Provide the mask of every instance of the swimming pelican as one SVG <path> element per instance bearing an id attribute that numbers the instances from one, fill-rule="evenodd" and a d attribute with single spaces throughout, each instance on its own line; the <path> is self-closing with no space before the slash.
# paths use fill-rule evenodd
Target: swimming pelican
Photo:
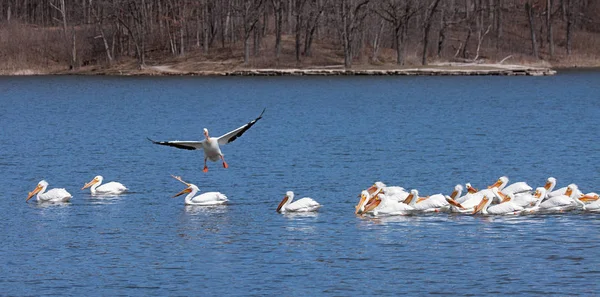
<path id="1" fill-rule="evenodd" d="M 26 201 L 27 202 L 35 195 L 37 194 L 36 198 L 38 202 L 65 202 L 69 201 L 73 196 L 63 188 L 56 188 L 52 189 L 47 192 L 45 192 L 49 184 L 45 180 L 41 180 L 38 184 L 34 190 L 28 194 Z"/>
<path id="2" fill-rule="evenodd" d="M 479 212 L 485 215 L 504 215 L 515 214 L 520 213 L 523 209 L 523 207 L 511 202 L 510 197 L 514 195 L 512 193 L 504 200 L 506 201 L 496 205 L 489 207 L 493 199 L 490 199 L 487 195 L 483 197 L 481 203 L 474 209 L 473 214 L 477 214 Z M 492 189 L 496 189 L 496 192 L 498 192 L 497 188 L 495 187 Z"/>
<path id="3" fill-rule="evenodd" d="M 538 199 L 537 200 L 537 201 L 528 207 L 525 207 L 521 214 L 529 214 L 537 212 L 539 210 L 539 206 L 544 200 L 547 194 L 546 186 L 544 187 L 538 187 L 535 192 L 533 196 Z"/>
<path id="4" fill-rule="evenodd" d="M 188 183 L 182 180 L 180 176 L 171 176 L 181 182 L 187 186 L 184 190 L 173 196 L 173 198 L 177 197 L 185 193 L 189 193 L 185 198 L 185 205 L 205 206 L 220 205 L 227 203 L 228 199 L 225 195 L 219 192 L 209 192 L 205 193 L 195 196 L 199 191 L 199 189 L 196 185 Z"/>
<path id="5" fill-rule="evenodd" d="M 103 177 L 99 175 L 93 179 L 81 188 L 83 190 L 91 186 L 90 191 L 92 195 L 118 195 L 123 193 L 128 190 L 124 185 L 118 182 L 109 182 L 102 185 Z"/>
<path id="6" fill-rule="evenodd" d="M 563 187 L 558 189 L 547 193 L 547 197 L 550 198 L 551 198 L 558 196 L 565 195 L 566 191 L 567 191 L 568 187 Z M 580 196 L 584 194 L 577 188 L 572 190 Z"/>
<path id="7" fill-rule="evenodd" d="M 564 195 L 555 196 L 547 199 L 540 204 L 537 208 L 530 210 L 530 212 L 561 212 L 570 210 L 578 208 L 582 208 L 586 205 L 578 199 L 583 195 L 579 194 L 577 185 L 571 183 L 567 188 Z"/>
<path id="8" fill-rule="evenodd" d="M 404 201 L 409 194 L 403 187 L 397 186 L 388 186 L 382 182 L 378 181 L 374 183 L 374 185 L 368 188 L 367 192 L 371 195 L 379 189 L 382 189 L 382 192 L 386 195 L 388 199 L 396 200 L 400 202 Z"/>
<path id="9" fill-rule="evenodd" d="M 243 135 L 246 131 L 252 127 L 257 121 L 261 119 L 265 109 L 264 109 L 258 117 L 244 125 L 219 137 L 210 137 L 209 134 L 208 129 L 204 128 L 204 133 L 205 139 L 201 141 L 155 141 L 149 138 L 147 139 L 156 144 L 175 147 L 180 149 L 195 150 L 204 149 L 204 165 L 203 172 L 208 172 L 207 161 L 208 160 L 215 162 L 222 159 L 223 168 L 229 168 L 220 149 L 220 145 L 224 145 L 232 142 Z"/>
<path id="10" fill-rule="evenodd" d="M 556 185 L 557 180 L 553 177 L 549 177 L 547 180 L 546 184 L 544 186 L 545 190 L 546 188 L 546 193 L 551 193 L 554 189 Z"/>
<path id="11" fill-rule="evenodd" d="M 452 199 L 446 199 L 450 205 L 450 212 L 459 213 L 472 213 L 476 206 L 480 204 L 484 196 L 491 197 L 491 200 L 494 200 L 496 196 L 491 189 L 485 189 L 480 191 L 476 191 L 476 189 L 472 188 L 470 184 L 467 184 L 468 194 L 464 196 L 459 198 L 460 200 L 453 201 Z M 503 197 L 504 193 L 498 192 L 499 196 Z M 498 201 L 499 204 L 502 201 Z"/>
<path id="12" fill-rule="evenodd" d="M 503 176 L 499 178 L 497 182 L 487 188 L 490 189 L 497 186 L 498 190 L 507 195 L 511 193 L 516 194 L 524 192 L 531 191 L 533 187 L 529 186 L 526 182 L 517 182 L 507 186 L 509 180 L 507 176 Z"/>
<path id="13" fill-rule="evenodd" d="M 588 202 L 593 201 L 592 203 L 586 204 L 583 208 L 585 211 L 598 212 L 600 211 L 600 196 L 596 193 L 589 193 L 580 198 L 581 202 L 582 201 Z"/>
<path id="14" fill-rule="evenodd" d="M 462 203 L 467 200 L 471 198 L 473 194 L 474 194 L 480 191 L 472 186 L 470 183 L 466 183 L 465 186 L 467 190 L 467 193 L 463 196 L 458 195 L 460 196 L 459 197 L 454 199 L 456 202 Z"/>
<path id="15" fill-rule="evenodd" d="M 371 199 L 373 197 L 380 192 L 381 192 L 381 189 L 378 189 L 373 195 L 369 194 L 368 190 L 363 190 L 360 195 L 361 199 L 360 197 L 359 203 L 355 206 L 355 214 L 359 214 L 364 212 L 365 206 Z"/>
<path id="16" fill-rule="evenodd" d="M 318 210 L 321 206 L 320 204 L 311 198 L 306 197 L 298 200 L 292 203 L 294 197 L 294 193 L 291 191 L 287 191 L 284 197 L 277 207 L 276 211 L 281 213 L 290 212 L 312 212 Z"/>
<path id="17" fill-rule="evenodd" d="M 414 208 L 411 206 L 404 203 L 399 202 L 393 199 L 389 199 L 387 195 L 382 192 L 376 194 L 369 202 L 365 207 L 363 213 L 371 213 L 376 216 L 381 215 L 389 216 L 398 215 L 408 215 L 414 213 Z"/>
<path id="18" fill-rule="evenodd" d="M 448 205 L 448 202 L 443 194 L 438 194 L 432 195 L 428 197 L 419 197 L 418 190 L 412 189 L 409 195 L 403 203 L 407 204 L 412 207 L 413 207 L 415 211 L 420 212 L 438 212 L 444 207 Z"/>

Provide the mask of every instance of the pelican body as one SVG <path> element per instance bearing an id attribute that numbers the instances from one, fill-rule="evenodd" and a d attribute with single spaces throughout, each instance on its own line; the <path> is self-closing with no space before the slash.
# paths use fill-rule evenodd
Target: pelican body
<path id="1" fill-rule="evenodd" d="M 228 166 L 221 151 L 220 146 L 230 143 L 240 137 L 258 121 L 261 119 L 265 110 L 264 109 L 258 117 L 244 125 L 219 137 L 210 137 L 208 129 L 203 128 L 205 139 L 201 141 L 155 141 L 149 138 L 147 139 L 156 144 L 170 146 L 181 149 L 192 150 L 204 150 L 204 165 L 203 172 L 208 172 L 207 160 L 214 162 L 221 160 L 224 168 L 228 168 Z"/>
<path id="2" fill-rule="evenodd" d="M 82 187 L 81 190 L 85 189 L 89 187 L 91 194 L 95 196 L 110 195 L 118 195 L 123 193 L 129 190 L 124 185 L 118 182 L 109 182 L 102 185 L 103 177 L 99 175 L 93 179 Z"/>
<path id="3" fill-rule="evenodd" d="M 280 213 L 291 212 L 311 212 L 316 211 L 322 206 L 313 199 L 308 197 L 302 198 L 292 203 L 294 197 L 294 193 L 291 191 L 287 191 L 284 197 L 277 207 L 276 211 Z"/>
<path id="4" fill-rule="evenodd" d="M 174 198 L 187 193 L 185 200 L 185 205 L 205 206 L 209 206 L 220 205 L 224 204 L 228 202 L 228 198 L 223 194 L 219 192 L 209 192 L 201 194 L 197 196 L 195 195 L 199 192 L 199 188 L 196 185 L 183 181 L 180 176 L 171 176 L 186 185 L 185 189 L 173 196 Z"/>
<path id="5" fill-rule="evenodd" d="M 38 184 L 34 190 L 30 192 L 26 200 L 27 203 L 35 194 L 37 202 L 51 202 L 49 203 L 65 202 L 69 201 L 73 196 L 63 188 L 57 188 L 46 191 L 49 184 L 45 180 L 41 180 Z"/>

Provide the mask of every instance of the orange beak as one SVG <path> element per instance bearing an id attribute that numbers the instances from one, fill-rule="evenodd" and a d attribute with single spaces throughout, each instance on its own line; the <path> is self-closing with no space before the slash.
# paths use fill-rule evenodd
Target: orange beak
<path id="1" fill-rule="evenodd" d="M 477 189 L 470 186 L 468 187 L 467 188 L 468 193 L 469 193 L 473 194 L 478 192 L 478 190 Z"/>
<path id="2" fill-rule="evenodd" d="M 280 211 L 283 206 L 287 201 L 289 199 L 286 195 L 279 204 L 276 210 L 277 212 L 281 212 Z"/>
<path id="3" fill-rule="evenodd" d="M 598 195 L 593 195 L 587 194 L 579 198 L 580 201 L 587 202 L 591 202 L 599 200 L 600 196 Z"/>
<path id="4" fill-rule="evenodd" d="M 191 191 L 191 190 L 189 187 L 185 189 L 173 196 L 172 198 L 174 198 L 186 193 L 190 193 Z"/>
<path id="5" fill-rule="evenodd" d="M 373 194 L 377 189 L 376 185 L 374 185 L 370 187 L 367 190 L 367 192 L 370 194 L 368 195 L 373 195 Z"/>
<path id="6" fill-rule="evenodd" d="M 544 187 L 546 190 L 549 190 L 552 185 L 552 183 L 548 182 L 547 182 Z"/>
<path id="7" fill-rule="evenodd" d="M 492 185 L 488 186 L 488 189 L 490 189 L 494 187 L 500 187 L 501 184 L 502 186 L 502 181 L 499 179 L 497 182 Z"/>
<path id="8" fill-rule="evenodd" d="M 454 190 L 451 194 L 450 197 L 453 199 L 455 199 L 458 194 L 458 191 Z"/>
<path id="9" fill-rule="evenodd" d="M 565 196 L 571 196 L 573 191 L 572 188 L 568 187 L 567 186 L 567 190 L 565 192 Z"/>
<path id="10" fill-rule="evenodd" d="M 367 199 L 366 195 L 360 195 L 361 197 L 359 202 L 358 205 L 355 206 L 355 214 L 358 214 L 360 207 L 364 202 L 365 204 L 365 200 Z"/>
<path id="11" fill-rule="evenodd" d="M 364 213 L 368 212 L 376 208 L 381 202 L 382 201 L 378 198 L 373 198 L 365 207 Z"/>
<path id="12" fill-rule="evenodd" d="M 477 214 L 475 213 L 480 212 L 488 201 L 489 199 L 486 195 L 482 200 L 474 209 L 473 214 Z"/>
<path id="13" fill-rule="evenodd" d="M 98 179 L 95 178 L 89 182 L 82 187 L 81 190 L 85 189 L 92 186 L 93 185 L 98 182 Z"/>
<path id="14" fill-rule="evenodd" d="M 507 195 L 499 191 L 498 190 L 498 195 L 502 198 L 501 203 L 502 203 L 506 202 L 510 200 L 510 197 Z"/>
<path id="15" fill-rule="evenodd" d="M 452 198 L 448 199 L 446 199 L 448 203 L 461 209 L 464 209 L 464 207 L 459 203 Z"/>
<path id="16" fill-rule="evenodd" d="M 426 200 L 430 197 L 428 196 L 426 197 L 419 197 L 416 201 L 416 203 L 418 203 L 422 201 Z"/>
<path id="17" fill-rule="evenodd" d="M 408 204 L 410 204 L 411 203 L 413 198 L 414 198 L 414 196 L 411 192 L 411 194 L 409 194 L 405 200 L 404 199 L 403 203 Z"/>
<path id="18" fill-rule="evenodd" d="M 29 200 L 41 190 L 42 188 L 39 184 L 33 191 L 28 193 L 28 198 L 27 196 L 26 202 L 28 202 L 28 200 Z"/>

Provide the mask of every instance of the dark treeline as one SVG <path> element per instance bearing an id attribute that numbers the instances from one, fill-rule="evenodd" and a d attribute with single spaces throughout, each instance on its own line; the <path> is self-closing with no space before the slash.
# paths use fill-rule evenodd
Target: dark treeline
<path id="1" fill-rule="evenodd" d="M 417 53 L 420 64 L 426 65 L 430 59 L 476 61 L 490 54 L 481 49 L 494 49 L 496 58 L 501 54 L 526 54 L 538 59 L 551 59 L 557 55 L 570 55 L 575 48 L 587 45 L 575 43 L 574 33 L 595 37 L 600 30 L 598 19 L 600 1 L 588 0 L 2 0 L 0 6 L 0 22 L 6 28 L 12 28 L 8 39 L 17 46 L 26 38 L 36 38 L 24 32 L 33 30 L 48 45 L 37 50 L 38 54 L 47 56 L 54 61 L 68 64 L 72 69 L 91 64 L 114 64 L 125 58 L 135 58 L 139 67 L 144 68 L 148 56 L 185 56 L 190 53 L 232 52 L 236 48 L 241 50 L 245 65 L 251 65 L 254 58 L 262 55 L 278 61 L 282 54 L 282 43 L 293 44 L 295 63 L 301 65 L 304 58 L 313 56 L 315 44 L 327 42 L 342 55 L 345 67 L 350 67 L 357 58 L 366 58 L 372 63 L 378 63 L 382 49 L 394 50 L 394 61 L 401 66 L 407 63 L 407 50 Z M 10 55 L 11 51 L 7 48 L 4 55 Z"/>

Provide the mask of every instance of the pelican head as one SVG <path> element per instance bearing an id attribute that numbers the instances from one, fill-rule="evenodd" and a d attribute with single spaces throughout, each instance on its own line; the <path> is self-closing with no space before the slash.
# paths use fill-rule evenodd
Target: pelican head
<path id="1" fill-rule="evenodd" d="M 470 183 L 466 183 L 465 185 L 467 189 L 468 193 L 473 194 L 479 191 L 477 190 L 479 189 L 474 188 Z"/>
<path id="2" fill-rule="evenodd" d="M 189 185 L 189 186 L 180 192 L 174 195 L 172 198 L 174 198 L 184 194 L 189 193 L 195 190 L 195 191 L 199 191 L 199 189 L 196 185 L 190 184 Z"/>
<path id="3" fill-rule="evenodd" d="M 402 202 L 409 205 L 411 204 L 413 200 L 415 200 L 415 204 L 419 196 L 418 191 L 416 189 L 412 189 L 410 192 L 410 194 L 405 198 L 406 199 Z"/>
<path id="4" fill-rule="evenodd" d="M 589 193 L 579 198 L 580 201 L 589 202 L 591 202 L 596 201 L 600 199 L 600 196 L 596 193 Z"/>
<path id="5" fill-rule="evenodd" d="M 358 204 L 355 207 L 355 214 L 358 214 L 364 211 L 364 205 L 369 201 L 367 201 L 370 196 L 368 190 L 363 190 L 360 195 L 360 199 Z"/>
<path id="6" fill-rule="evenodd" d="M 279 204 L 276 210 L 277 212 L 281 212 L 282 208 L 289 202 L 293 200 L 294 196 L 294 193 L 291 191 L 287 191 L 284 197 L 280 203 Z"/>
<path id="7" fill-rule="evenodd" d="M 503 189 L 506 185 L 508 182 L 508 177 L 504 176 L 502 176 L 493 184 L 489 186 L 488 185 L 488 189 L 490 189 L 494 187 L 498 187 L 499 190 Z"/>
<path id="8" fill-rule="evenodd" d="M 367 189 L 367 193 L 368 191 L 369 195 L 373 195 L 378 189 L 381 189 L 387 186 L 382 182 L 380 181 L 376 181 L 372 186 Z"/>
<path id="9" fill-rule="evenodd" d="M 457 184 L 454 189 L 450 196 L 452 199 L 456 199 L 460 194 L 461 192 L 462 194 L 463 189 L 462 185 L 458 184 Z"/>
<path id="10" fill-rule="evenodd" d="M 546 190 L 547 191 L 551 191 L 553 189 L 556 184 L 556 179 L 553 177 L 549 177 L 544 187 Z"/>
<path id="11" fill-rule="evenodd" d="M 490 190 L 495 194 L 494 199 L 496 196 L 501 200 L 497 203 L 501 203 L 509 201 L 510 199 L 514 199 L 514 195 L 512 198 L 508 195 L 505 194 L 500 191 L 498 187 L 494 187 Z"/>
<path id="12" fill-rule="evenodd" d="M 484 206 L 488 203 L 489 199 L 486 194 L 484 196 L 479 204 L 474 208 L 473 213 L 474 214 L 475 214 L 483 210 Z"/>
<path id="13" fill-rule="evenodd" d="M 368 212 L 374 209 L 378 206 L 379 206 L 381 202 L 381 197 L 380 199 L 379 194 L 378 194 L 374 196 L 364 208 L 364 212 Z"/>
<path id="14" fill-rule="evenodd" d="M 28 197 L 27 197 L 26 201 L 27 203 L 31 198 L 49 185 L 47 181 L 43 180 L 41 181 L 40 181 L 34 190 L 28 193 Z"/>
<path id="15" fill-rule="evenodd" d="M 570 197 L 574 191 L 576 191 L 578 188 L 576 184 L 569 184 L 567 187 L 567 188 L 564 195 Z"/>
<path id="16" fill-rule="evenodd" d="M 209 137 L 209 133 L 207 128 L 204 128 L 203 131 L 205 138 L 208 139 Z"/>
<path id="17" fill-rule="evenodd" d="M 546 187 L 538 187 L 535 192 L 533 196 L 539 199 L 540 199 L 544 198 L 547 191 Z"/>
<path id="18" fill-rule="evenodd" d="M 95 177 L 92 180 L 86 184 L 81 188 L 82 190 L 92 186 L 93 185 L 97 183 L 101 183 L 103 181 L 103 177 L 99 175 Z"/>

